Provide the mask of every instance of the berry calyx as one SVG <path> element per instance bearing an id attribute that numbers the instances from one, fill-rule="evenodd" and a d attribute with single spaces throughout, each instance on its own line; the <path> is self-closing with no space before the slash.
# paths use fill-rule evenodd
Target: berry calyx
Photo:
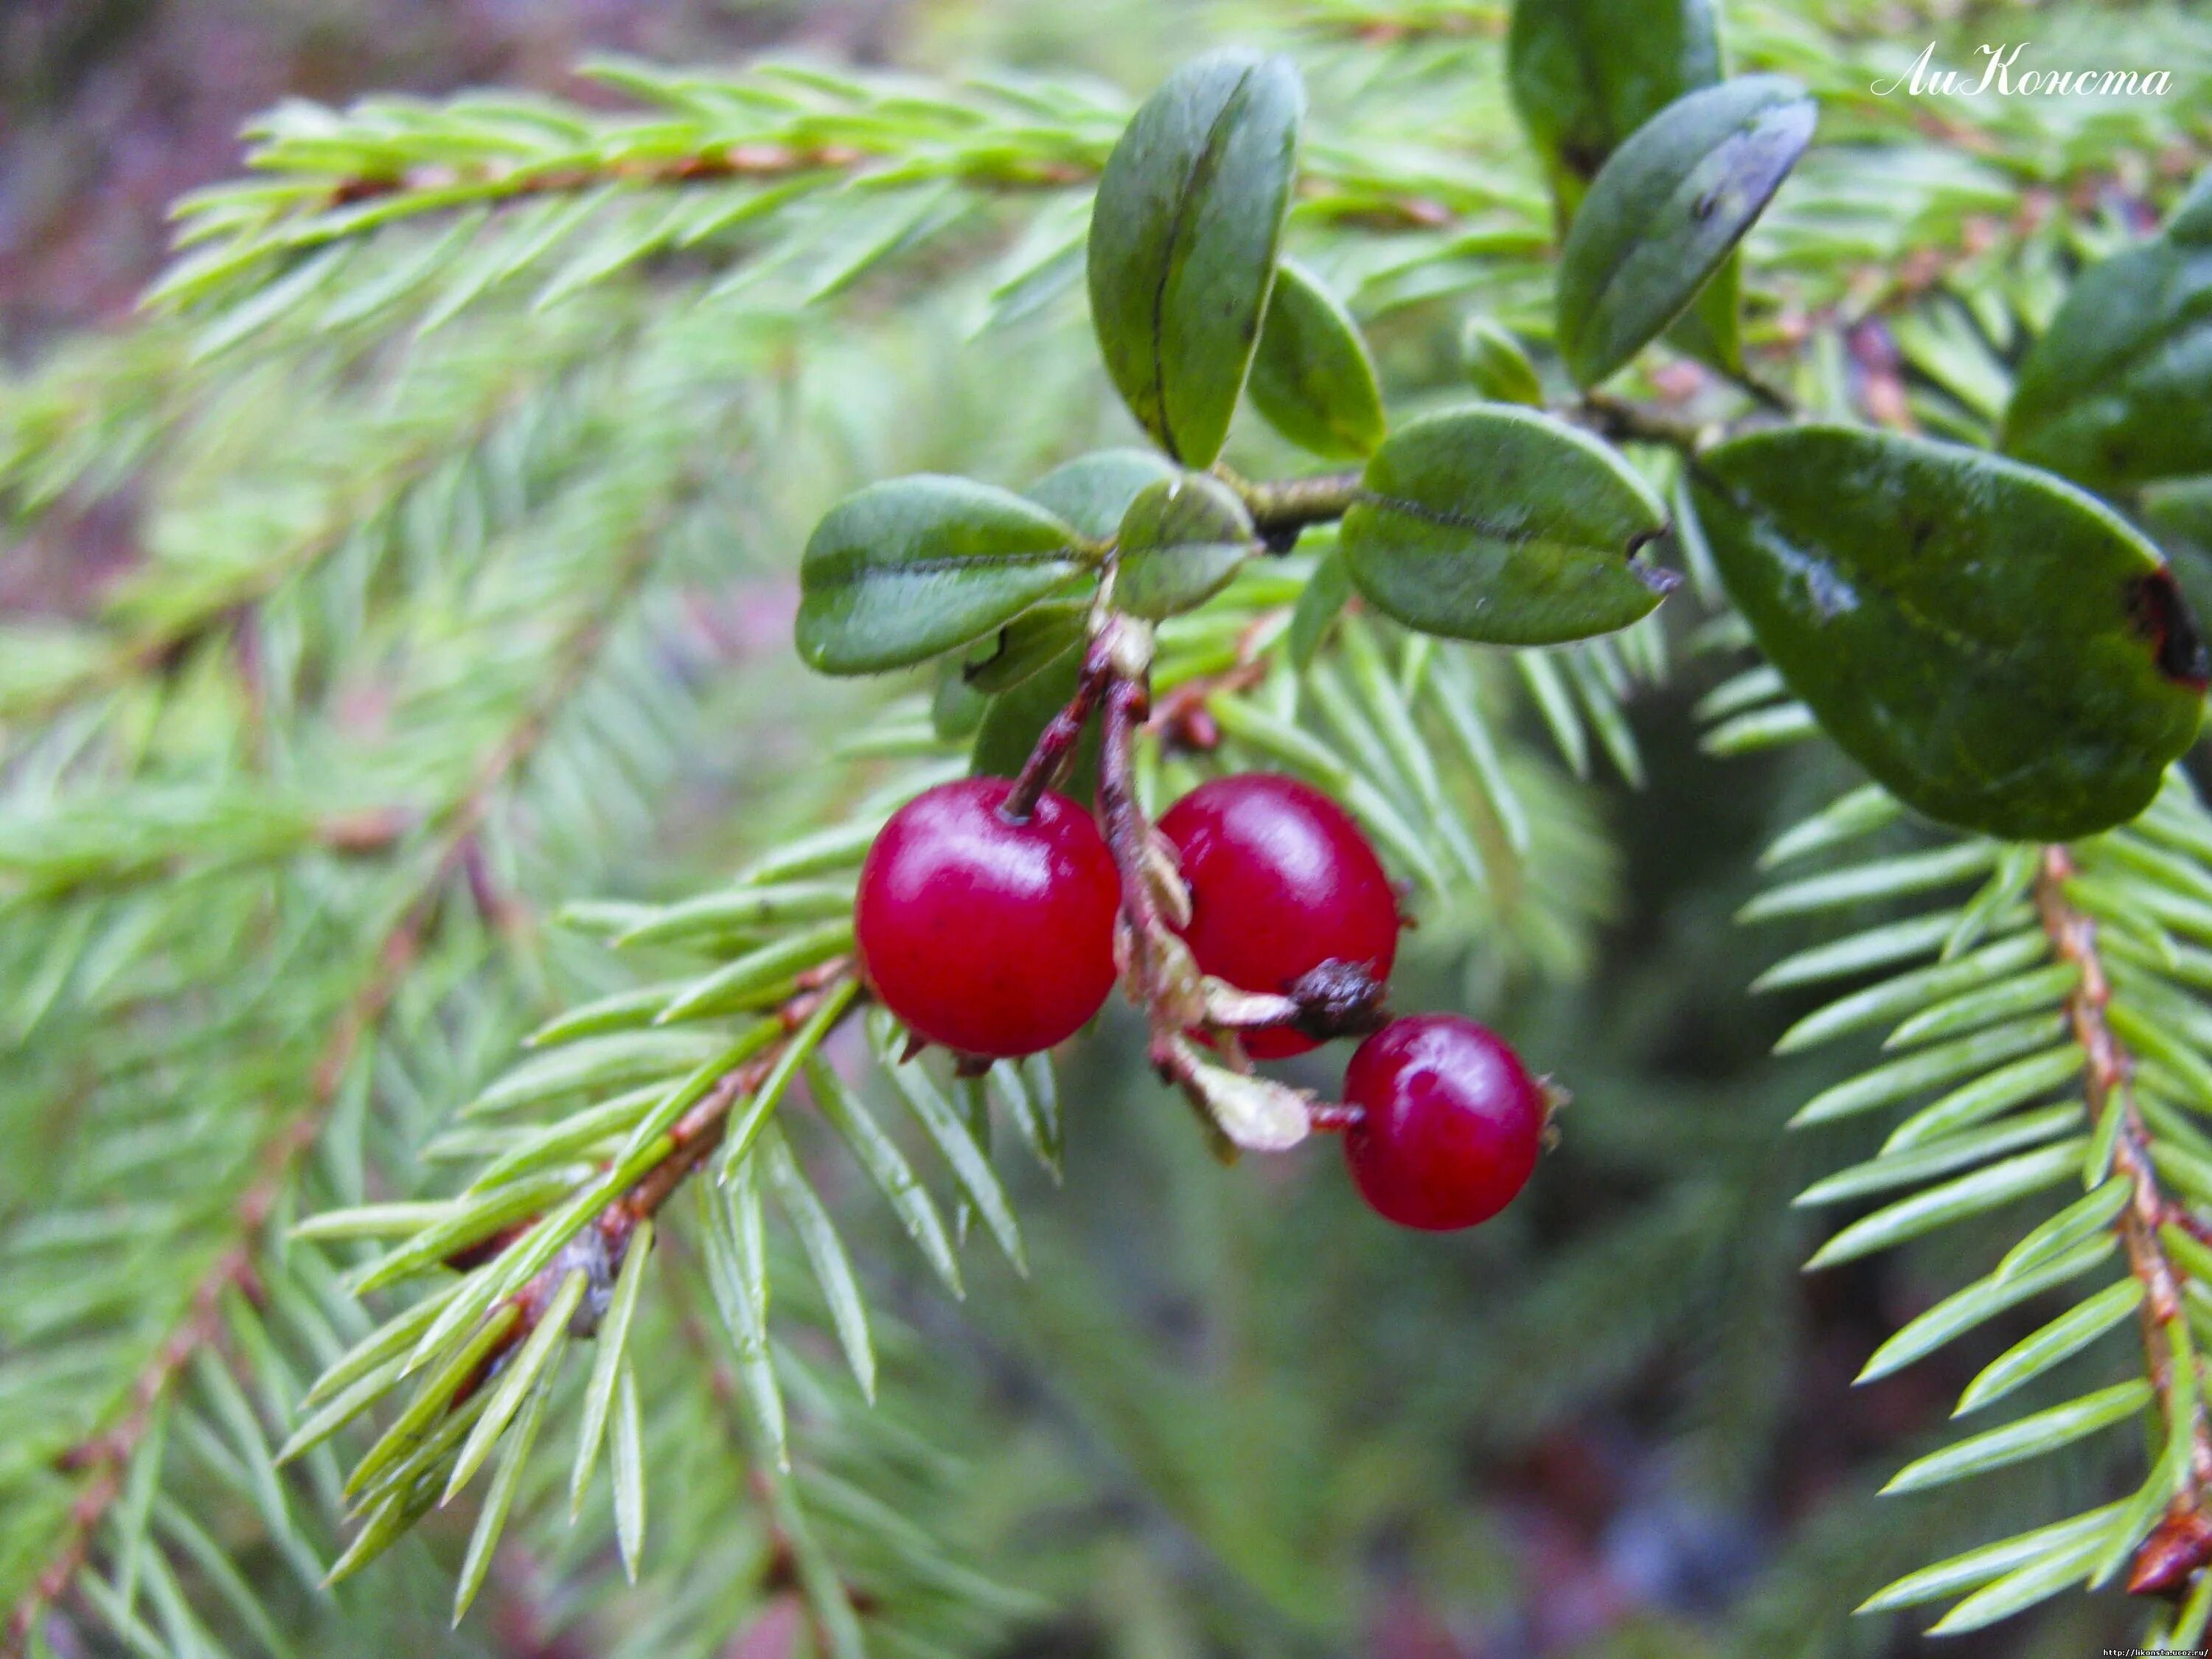
<path id="1" fill-rule="evenodd" d="M 977 777 L 937 785 L 900 808 L 878 833 L 862 866 L 854 912 L 862 970 L 881 1000 L 915 1036 L 964 1054 L 998 1058 L 1031 1054 L 1066 1040 L 1098 1011 L 1116 979 L 1112 937 L 1120 901 L 1120 877 L 1090 814 L 1063 795 L 1044 791 L 1028 818 L 1017 822 L 1001 811 L 1012 787 L 1010 780 Z"/>
<path id="2" fill-rule="evenodd" d="M 1522 1188 L 1534 1170 L 1550 1111 L 1544 1087 L 1530 1076 L 1514 1050 L 1492 1031 L 1457 1015 L 1425 1014 L 1396 1019 L 1359 1045 L 1347 1066 L 1344 1096 L 1361 1114 L 1345 1131 L 1345 1151 L 1354 1181 L 1365 1201 L 1385 1218 L 1409 1228 L 1443 1231 L 1472 1226 L 1497 1215 Z"/>
<path id="3" fill-rule="evenodd" d="M 1243 991 L 1291 996 L 1301 981 L 1329 963 L 1362 969 L 1379 984 L 1392 970 L 1401 922 L 1395 894 L 1378 858 L 1359 828 L 1333 799 L 1294 778 L 1253 772 L 1212 779 L 1182 796 L 1159 818 L 1158 829 L 1176 847 L 1191 902 L 1190 921 L 1181 931 L 1200 970 Z M 1285 1027 L 1244 1032 L 1243 1046 L 1255 1058 L 1279 1058 L 1315 1048 L 1316 1039 Z"/>

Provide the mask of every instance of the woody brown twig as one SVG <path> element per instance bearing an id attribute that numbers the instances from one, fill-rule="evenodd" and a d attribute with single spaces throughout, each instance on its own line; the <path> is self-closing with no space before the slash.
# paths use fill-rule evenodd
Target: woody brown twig
<path id="1" fill-rule="evenodd" d="M 2131 1594 L 2165 1595 L 2183 1587 L 2191 1575 L 2212 1564 L 2212 1521 L 2205 1509 L 2212 1487 L 2212 1431 L 2196 1388 L 2180 1399 L 2173 1374 L 2174 1354 L 2168 1330 L 2185 1316 L 2182 1300 L 2183 1273 L 2160 1242 L 2159 1229 L 2181 1213 L 2160 1187 L 2146 1129 L 2133 1094 L 2133 1060 L 2109 1024 L 2111 985 L 2097 947 L 2095 921 L 2071 902 L 2065 890 L 2076 868 L 2067 848 L 2045 848 L 2033 888 L 2039 918 L 2057 957 L 2076 967 L 2079 977 L 2065 1006 L 2074 1038 L 2085 1054 L 2084 1088 L 2093 1129 L 2119 1115 L 2112 1129 L 2112 1173 L 2130 1183 L 2129 1199 L 2116 1224 L 2132 1273 L 2142 1285 L 2142 1333 L 2149 1377 L 2172 1433 L 2177 1405 L 2189 1413 L 2190 1453 L 2185 1485 L 2163 1518 L 2135 1552 L 2127 1582 Z"/>

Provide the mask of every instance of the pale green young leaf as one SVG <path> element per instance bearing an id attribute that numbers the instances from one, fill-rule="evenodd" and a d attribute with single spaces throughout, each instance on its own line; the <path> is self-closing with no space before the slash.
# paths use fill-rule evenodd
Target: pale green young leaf
<path id="1" fill-rule="evenodd" d="M 458 1580 L 453 1605 L 452 1621 L 457 1627 L 481 1588 L 516 1498 L 552 1384 L 550 1370 L 532 1389 L 507 1432 L 494 1475 L 471 1534 Z"/>
<path id="2" fill-rule="evenodd" d="M 2002 1277 L 1993 1274 L 1972 1284 L 1914 1318 L 1884 1342 L 1869 1358 L 1854 1382 L 1863 1384 L 1892 1375 L 2023 1301 L 2070 1279 L 2107 1260 L 2118 1248 L 2117 1240 L 2108 1236 L 2088 1239 L 2031 1272 Z"/>
<path id="3" fill-rule="evenodd" d="M 610 1466 L 613 1485 L 613 1503 L 617 1543 L 625 1576 L 631 1583 L 635 1583 L 641 1559 L 647 1509 L 647 1477 L 641 1409 L 634 1365 L 627 1356 L 621 1364 L 611 1426 Z"/>
<path id="4" fill-rule="evenodd" d="M 963 1294 L 957 1257 L 941 1216 L 904 1155 L 831 1066 L 817 1057 L 807 1066 L 809 1090 L 821 1113 L 890 1204 L 896 1218 L 945 1285 L 957 1297 Z M 896 1064 L 888 1050 L 890 1026 L 879 1016 L 870 1022 L 881 1065 Z"/>
<path id="5" fill-rule="evenodd" d="M 2030 930 L 1995 941 L 1965 957 L 1912 970 L 1838 999 L 1799 1020 L 1775 1043 L 1777 1054 L 1797 1053 L 1846 1034 L 1905 1014 L 1933 1000 L 1964 991 L 1993 976 L 2018 972 L 2044 959 L 2049 945 L 2039 931 Z"/>
<path id="6" fill-rule="evenodd" d="M 824 994 L 819 1004 L 778 1052 L 773 1065 L 750 1098 L 732 1108 L 715 1165 L 716 1182 L 726 1186 L 745 1160 L 756 1137 L 769 1121 L 792 1081 L 858 996 L 859 982 L 848 976 Z"/>
<path id="7" fill-rule="evenodd" d="M 847 917 L 819 924 L 742 954 L 688 988 L 658 1013 L 654 1024 L 663 1025 L 765 1008 L 789 996 L 800 973 L 818 967 L 852 949 L 854 923 Z"/>
<path id="8" fill-rule="evenodd" d="M 2085 1578 L 2105 1541 L 2106 1528 L 2050 1550 L 1964 1599 L 1929 1630 L 1929 1635 L 1959 1635 L 1982 1629 L 2033 1607 Z"/>
<path id="9" fill-rule="evenodd" d="M 2120 1514 L 2121 1505 L 2115 1504 L 1970 1550 L 1900 1577 L 1863 1602 L 1856 1611 L 1868 1615 L 1923 1604 L 1978 1588 L 2089 1540 L 2100 1542 Z"/>
<path id="10" fill-rule="evenodd" d="M 2046 1141 L 2081 1127 L 2086 1115 L 2080 1103 L 2066 1103 L 1897 1152 L 1878 1156 L 1816 1182 L 1791 1201 L 1796 1206 L 1810 1206 L 1847 1200 L 1923 1181 Z"/>
<path id="11" fill-rule="evenodd" d="M 2057 962 L 1939 1001 L 1903 1021 L 1885 1042 L 1884 1048 L 1899 1048 L 1972 1030 L 2060 1006 L 2079 980 L 2080 969 L 2071 962 Z"/>
<path id="12" fill-rule="evenodd" d="M 1999 1399 L 2083 1350 L 2129 1318 L 2141 1304 L 2143 1294 L 2142 1282 L 2130 1275 L 2083 1300 L 2000 1355 L 1977 1376 L 1962 1394 L 1954 1414 L 1960 1416 Z M 2030 1282 L 2041 1275 L 2021 1275 L 2014 1282 Z"/>
<path id="13" fill-rule="evenodd" d="M 650 1218 L 640 1221 L 631 1234 L 605 1314 L 596 1334 L 594 1359 L 581 1406 L 576 1450 L 569 1482 L 569 1514 L 572 1522 L 580 1513 L 605 1436 L 621 1363 L 627 1346 L 653 1239 L 654 1224 Z"/>
<path id="14" fill-rule="evenodd" d="M 1883 1250 L 1972 1216 L 1981 1214 L 2063 1181 L 2078 1169 L 2079 1146 L 2063 1144 L 2008 1158 L 1894 1203 L 1842 1229 L 1806 1263 L 1807 1272 L 1833 1266 Z"/>
<path id="15" fill-rule="evenodd" d="M 1027 1274 L 1027 1257 L 1012 1205 L 981 1143 L 917 1060 L 885 1066 L 886 1074 L 952 1170 L 969 1201 L 973 1204 L 1004 1253 L 1018 1273 Z"/>
<path id="16" fill-rule="evenodd" d="M 841 1346 L 864 1396 L 873 1401 L 876 1384 L 876 1358 L 869 1330 L 865 1299 L 851 1261 L 830 1218 L 780 1133 L 772 1125 L 763 1132 L 758 1152 L 769 1187 L 798 1237 L 825 1298 Z"/>
<path id="17" fill-rule="evenodd" d="M 1880 785 L 1868 784 L 1844 793 L 1820 811 L 1796 823 L 1765 848 L 1758 862 L 1763 870 L 1859 840 L 1896 822 L 1904 811 L 1900 803 Z"/>
<path id="18" fill-rule="evenodd" d="M 1919 1092 L 1984 1072 L 1998 1063 L 2051 1047 L 2066 1035 L 2063 1018 L 2052 1015 L 1988 1029 L 1875 1066 L 1817 1094 L 1790 1120 L 1792 1128 L 1834 1121 L 1893 1104 Z"/>
<path id="19" fill-rule="evenodd" d="M 1901 897 L 1954 884 L 1981 874 L 1995 864 L 2002 848 L 1997 842 L 1973 838 L 1927 850 L 1852 865 L 1765 890 L 1738 912 L 1738 920 L 1747 922 L 1812 914 Z"/>
<path id="20" fill-rule="evenodd" d="M 2047 1454 L 2077 1440 L 2140 1415 L 2151 1403 L 2154 1395 L 2148 1382 L 2132 1380 L 2081 1397 L 1953 1444 L 1906 1465 L 1882 1490 L 1886 1494 L 1923 1490 Z"/>
<path id="21" fill-rule="evenodd" d="M 557 1375 L 559 1357 L 566 1345 L 568 1324 L 586 1289 L 586 1274 L 578 1268 L 567 1273 L 539 1315 L 535 1328 L 501 1372 L 453 1467 L 440 1500 L 441 1505 L 450 1503 L 481 1467 L 542 1376 L 549 1382 Z"/>
<path id="22" fill-rule="evenodd" d="M 2078 1081 L 2084 1062 L 2079 1049 L 2062 1048 L 2053 1052 L 2008 1063 L 1954 1091 L 1903 1121 L 1884 1144 L 1884 1152 L 1899 1151 L 1929 1143 L 1997 1115 L 2050 1091 Z"/>

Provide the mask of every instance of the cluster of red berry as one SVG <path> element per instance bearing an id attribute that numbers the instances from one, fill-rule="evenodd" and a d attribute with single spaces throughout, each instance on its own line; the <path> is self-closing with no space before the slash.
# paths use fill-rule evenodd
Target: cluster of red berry
<path id="1" fill-rule="evenodd" d="M 981 776 L 937 786 L 900 809 L 880 832 L 862 869 L 855 911 L 860 957 L 876 995 L 918 1036 L 969 1055 L 1003 1057 L 1036 1052 L 1068 1037 L 1101 1008 L 1115 980 L 1115 930 L 1122 891 L 1116 866 L 1091 816 L 1069 798 L 1047 790 L 1024 818 L 1004 811 L 1012 785 Z M 1243 991 L 1287 994 L 1319 969 L 1351 963 L 1380 985 L 1394 963 L 1401 921 L 1395 891 L 1365 836 L 1328 796 L 1279 775 L 1243 774 L 1208 781 L 1173 804 L 1157 827 L 1176 855 L 1190 906 L 1179 931 L 1200 970 Z M 1346 1073 L 1345 1150 L 1358 1190 L 1380 1215 L 1409 1227 L 1441 1231 L 1473 1225 L 1497 1214 L 1526 1184 L 1536 1160 L 1547 1114 L 1547 1095 L 1510 1047 L 1486 1029 L 1455 1015 L 1396 1018 L 1361 1042 Z M 1285 1025 L 1242 1033 L 1250 1055 L 1277 1059 L 1315 1048 L 1315 1039 Z"/>

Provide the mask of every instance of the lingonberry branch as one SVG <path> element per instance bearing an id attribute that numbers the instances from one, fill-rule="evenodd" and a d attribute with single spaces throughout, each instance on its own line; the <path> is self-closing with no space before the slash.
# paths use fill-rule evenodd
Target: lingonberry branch
<path id="1" fill-rule="evenodd" d="M 170 1389 L 196 1354 L 220 1338 L 222 1304 L 233 1291 L 258 1296 L 257 1255 L 261 1233 L 301 1158 L 313 1146 L 367 1036 L 380 1023 L 428 939 L 447 886 L 465 869 L 499 793 L 541 744 L 559 711 L 588 675 L 610 632 L 611 620 L 645 581 L 657 558 L 658 521 L 631 540 L 600 603 L 586 609 L 556 649 L 547 690 L 486 755 L 464 793 L 438 819 L 436 849 L 397 918 L 374 947 L 370 974 L 341 1010 L 309 1072 L 306 1104 L 283 1121 L 260 1151 L 255 1176 L 232 1208 L 234 1238 L 185 1296 L 186 1312 L 133 1378 L 124 1416 L 61 1454 L 62 1468 L 92 1474 L 70 1507 L 58 1547 L 10 1614 L 0 1646 L 0 1659 L 21 1659 L 42 1613 L 62 1597 L 84 1565 L 99 1528 L 121 1494 L 129 1467 Z"/>
<path id="2" fill-rule="evenodd" d="M 1757 405 L 1751 412 L 1725 420 L 1694 421 L 1662 406 L 1595 391 L 1552 412 L 1580 422 L 1607 439 L 1656 443 L 1692 456 L 1721 438 L 1796 415 L 1796 408 L 1784 394 L 1748 376 L 1726 376 Z M 1360 469 L 1271 481 L 1249 481 L 1217 465 L 1213 471 L 1241 497 L 1262 541 L 1273 550 L 1286 550 L 1303 528 L 1340 520 L 1352 507 L 1374 497 L 1365 488 Z"/>
<path id="3" fill-rule="evenodd" d="M 2185 1351 L 2178 1356 L 2171 1332 L 2185 1316 L 2182 1298 L 2183 1273 L 2160 1242 L 2160 1229 L 2181 1213 L 2160 1186 L 2147 1132 L 2133 1094 L 2133 1059 L 2113 1032 L 2107 1014 L 2112 989 L 2097 947 L 2095 921 L 2074 904 L 2065 890 L 2076 868 L 2068 848 L 2055 845 L 2045 848 L 2033 887 L 2038 915 L 2056 957 L 2077 969 L 2078 977 L 2065 1006 L 2071 1030 L 2084 1054 L 2084 1088 L 2093 1128 L 2119 1115 L 2112 1131 L 2112 1172 L 2129 1183 L 2130 1195 L 2117 1222 L 2131 1272 L 2142 1286 L 2142 1323 L 2147 1366 L 2170 1433 L 2186 1432 L 2191 1447 L 2184 1483 L 2163 1519 L 2136 1551 L 2127 1585 L 2132 1594 L 2164 1594 L 2212 1563 L 2212 1518 L 2206 1512 L 2212 1494 L 2212 1435 L 2198 1388 L 2176 1389 L 2174 1362 L 2196 1363 Z M 2172 1421 L 2177 1409 L 2189 1414 L 2185 1427 Z"/>
<path id="4" fill-rule="evenodd" d="M 1338 520 L 1362 498 L 1362 473 L 1357 470 L 1270 482 L 1255 482 L 1240 479 L 1216 469 L 1241 496 L 1262 538 L 1273 544 L 1279 537 L 1310 526 Z"/>
<path id="5" fill-rule="evenodd" d="M 1634 402 L 1600 392 L 1588 392 L 1574 412 L 1601 435 L 1612 440 L 1656 443 L 1691 456 L 1717 440 L 1726 429 L 1723 422 L 1694 421 L 1647 404 Z"/>

